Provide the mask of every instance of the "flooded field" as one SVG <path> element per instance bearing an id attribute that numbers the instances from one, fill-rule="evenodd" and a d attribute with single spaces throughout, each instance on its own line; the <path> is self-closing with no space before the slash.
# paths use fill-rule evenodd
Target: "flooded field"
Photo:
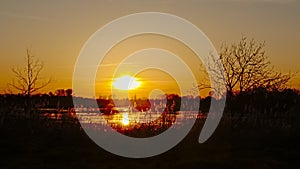
<path id="1" fill-rule="evenodd" d="M 92 128 L 96 130 L 102 130 L 105 132 L 113 131 L 117 131 L 123 133 L 134 132 L 137 137 L 140 135 L 145 135 L 145 131 L 148 130 L 155 133 L 146 136 L 152 136 L 158 134 L 162 132 L 170 127 L 180 127 L 187 123 L 191 123 L 197 118 L 205 119 L 207 116 L 197 112 L 189 111 L 180 111 L 173 113 L 161 112 L 163 113 L 158 112 L 144 111 L 146 112 L 134 111 L 129 111 L 124 108 L 119 108 L 117 113 L 110 114 L 106 114 L 100 113 L 99 109 L 94 109 L 80 108 L 80 109 L 58 112 L 53 111 L 52 113 L 47 112 L 41 114 L 42 118 L 55 120 L 59 122 L 66 121 L 70 119 L 78 119 L 80 125 L 85 127 Z M 138 131 L 139 134 L 135 133 Z"/>

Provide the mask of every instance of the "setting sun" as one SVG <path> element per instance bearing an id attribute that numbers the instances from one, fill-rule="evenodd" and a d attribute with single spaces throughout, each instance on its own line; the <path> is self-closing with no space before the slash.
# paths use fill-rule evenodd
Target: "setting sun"
<path id="1" fill-rule="evenodd" d="M 115 78 L 114 82 L 112 84 L 116 89 L 125 90 L 132 90 L 138 88 L 141 84 L 141 82 L 137 80 L 138 79 L 131 76 L 127 75 L 117 78 Z"/>

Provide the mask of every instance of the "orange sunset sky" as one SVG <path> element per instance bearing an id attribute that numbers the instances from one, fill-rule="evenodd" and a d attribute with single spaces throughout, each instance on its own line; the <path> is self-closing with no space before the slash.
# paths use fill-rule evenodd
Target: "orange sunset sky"
<path id="1" fill-rule="evenodd" d="M 22 0 L 0 1 L 0 54 L 1 58 L 0 67 L 0 92 L 4 93 L 7 88 L 7 83 L 13 80 L 12 66 L 25 64 L 26 48 L 31 48 L 32 54 L 44 63 L 44 68 L 42 72 L 42 77 L 52 77 L 52 83 L 39 92 L 47 92 L 62 89 L 72 88 L 72 77 L 75 64 L 81 49 L 90 36 L 101 27 L 109 22 L 122 16 L 139 12 L 163 12 L 179 16 L 193 23 L 205 33 L 218 51 L 224 42 L 230 43 L 239 41 L 243 35 L 249 38 L 253 38 L 258 42 L 266 41 L 266 54 L 277 71 L 286 73 L 299 71 L 300 58 L 299 54 L 300 44 L 300 1 L 296 0 L 150 0 L 98 0 L 83 1 L 75 0 L 54 1 L 50 0 L 41 1 L 31 0 Z M 145 47 L 160 47 L 176 51 L 180 56 L 180 51 L 185 51 L 185 55 L 192 54 L 181 44 L 171 39 L 154 36 L 146 36 L 144 37 L 134 37 L 117 46 L 108 55 L 105 61 L 111 61 L 109 58 L 115 55 L 127 55 L 136 50 Z M 109 72 L 113 72 L 113 67 L 107 68 L 104 74 L 97 74 L 96 85 L 97 96 L 105 91 L 106 84 L 99 76 L 109 77 Z M 300 89 L 300 73 L 290 82 L 290 87 Z M 152 82 L 161 82 L 160 79 L 151 78 Z M 166 75 L 159 75 L 166 79 L 171 78 Z M 124 50 L 126 43 L 129 47 Z M 147 78 L 147 72 L 143 75 Z M 101 72 L 101 66 L 98 71 Z M 162 42 L 159 44 L 155 41 Z"/>

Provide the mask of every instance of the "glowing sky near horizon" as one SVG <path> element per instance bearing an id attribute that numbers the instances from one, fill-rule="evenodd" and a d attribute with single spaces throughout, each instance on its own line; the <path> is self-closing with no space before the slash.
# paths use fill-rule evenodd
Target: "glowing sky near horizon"
<path id="1" fill-rule="evenodd" d="M 252 38 L 259 42 L 266 41 L 266 53 L 276 70 L 284 72 L 294 72 L 299 71 L 300 56 L 298 51 L 300 43 L 300 15 L 299 11 L 300 7 L 300 2 L 295 0 L 189 0 L 185 1 L 181 0 L 161 0 L 143 1 L 135 0 L 113 1 L 109 0 L 93 1 L 66 0 L 57 2 L 48 0 L 42 1 L 29 0 L 25 1 L 10 0 L 12 1 L 0 1 L 0 21 L 1 25 L 0 32 L 0 54 L 1 58 L 0 67 L 0 93 L 4 93 L 7 88 L 7 83 L 11 81 L 13 77 L 11 67 L 15 65 L 23 65 L 27 47 L 32 48 L 32 53 L 44 63 L 44 68 L 42 72 L 42 77 L 52 77 L 53 82 L 40 92 L 46 92 L 53 91 L 59 88 L 67 89 L 72 87 L 72 76 L 75 63 L 81 49 L 87 40 L 94 32 L 107 23 L 122 16 L 138 12 L 154 11 L 170 13 L 186 19 L 200 28 L 210 39 L 219 52 L 222 42 L 230 43 L 238 41 L 243 35 L 247 37 Z M 299 74 L 290 82 L 290 87 L 300 88 L 300 76 Z"/>

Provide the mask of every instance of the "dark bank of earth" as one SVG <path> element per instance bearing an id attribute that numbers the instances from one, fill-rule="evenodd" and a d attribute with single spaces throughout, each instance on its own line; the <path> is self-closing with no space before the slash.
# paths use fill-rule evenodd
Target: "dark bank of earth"
<path id="1" fill-rule="evenodd" d="M 271 168 L 300 168 L 297 159 L 300 155 L 299 144 L 300 139 L 299 131 L 295 129 L 281 129 L 277 128 L 269 129 L 246 126 L 233 129 L 228 123 L 222 122 L 212 137 L 206 142 L 200 145 L 197 141 L 203 121 L 199 120 L 186 138 L 178 145 L 171 150 L 158 156 L 144 159 L 132 159 L 120 157 L 107 152 L 99 147 L 85 134 L 76 120 L 64 123 L 60 123 L 50 120 L 6 120 L 0 130 L 1 137 L 0 142 L 1 159 L 0 164 L 0 169 L 54 169 L 109 168 L 142 168 L 146 169 L 163 168 L 206 168 L 215 169 L 262 168 L 266 169 Z"/>

